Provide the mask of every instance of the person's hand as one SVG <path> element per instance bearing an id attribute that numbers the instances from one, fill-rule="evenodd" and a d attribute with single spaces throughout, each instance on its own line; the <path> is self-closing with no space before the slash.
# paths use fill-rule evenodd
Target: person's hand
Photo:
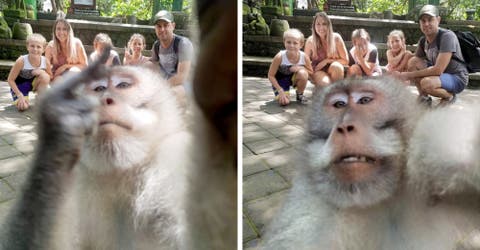
<path id="1" fill-rule="evenodd" d="M 65 71 L 69 69 L 69 65 L 67 64 L 65 64 L 63 65 L 58 68 L 57 69 L 55 72 L 54 77 L 56 77 L 64 73 Z"/>
<path id="2" fill-rule="evenodd" d="M 130 62 L 132 58 L 132 54 L 130 53 L 130 49 L 127 47 L 125 47 L 125 60 L 126 64 L 130 63 Z"/>
<path id="3" fill-rule="evenodd" d="M 397 71 L 393 71 L 389 73 L 394 77 L 403 81 L 408 80 L 409 76 L 408 78 L 408 72 L 401 72 Z"/>
<path id="4" fill-rule="evenodd" d="M 290 72 L 294 73 L 297 72 L 300 68 L 301 67 L 297 65 L 293 65 L 289 68 Z"/>
<path id="5" fill-rule="evenodd" d="M 364 50 L 362 46 L 358 46 L 355 51 L 355 55 L 357 58 L 357 60 L 360 60 L 362 57 L 363 59 L 364 53 L 365 55 Z"/>
<path id="6" fill-rule="evenodd" d="M 43 70 L 43 69 L 36 68 L 38 69 L 33 69 L 32 71 L 32 75 L 37 76 L 41 74 Z"/>
<path id="7" fill-rule="evenodd" d="M 22 95 L 24 94 L 22 94 L 18 96 L 17 103 L 16 105 L 18 110 L 21 111 L 23 111 L 29 108 L 29 103 L 27 99 Z"/>
<path id="8" fill-rule="evenodd" d="M 289 99 L 285 92 L 282 89 L 279 93 L 278 97 L 278 101 L 280 105 L 285 106 L 283 105 L 288 105 L 289 103 Z"/>

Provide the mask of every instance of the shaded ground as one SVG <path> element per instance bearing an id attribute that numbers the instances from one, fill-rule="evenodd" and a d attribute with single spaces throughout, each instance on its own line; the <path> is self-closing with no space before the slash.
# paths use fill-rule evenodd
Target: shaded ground
<path id="1" fill-rule="evenodd" d="M 26 167 L 34 148 L 37 138 L 35 130 L 36 122 L 33 114 L 34 106 L 29 110 L 22 113 L 18 112 L 12 104 L 9 88 L 7 82 L 0 81 L 0 224 L 5 216 L 7 211 L 13 203 L 13 200 L 17 194 L 26 176 Z M 34 101 L 34 96 L 31 94 L 31 101 Z"/>

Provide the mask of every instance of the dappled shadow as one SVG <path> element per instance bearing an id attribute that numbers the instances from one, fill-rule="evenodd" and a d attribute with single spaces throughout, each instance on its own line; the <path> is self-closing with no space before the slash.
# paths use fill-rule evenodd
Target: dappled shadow
<path id="1" fill-rule="evenodd" d="M 260 106 L 260 110 L 261 110 L 268 114 L 278 114 L 286 112 L 291 113 L 295 113 L 293 112 L 304 114 L 306 109 L 307 110 L 309 105 L 307 104 L 300 104 L 295 101 L 291 101 L 289 105 L 284 106 L 280 106 L 277 101 L 273 100 L 269 101 L 264 103 L 266 104 Z"/>

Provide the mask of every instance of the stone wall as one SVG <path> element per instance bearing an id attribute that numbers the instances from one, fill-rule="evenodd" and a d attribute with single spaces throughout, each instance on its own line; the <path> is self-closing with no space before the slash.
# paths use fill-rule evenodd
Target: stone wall
<path id="1" fill-rule="evenodd" d="M 340 33 L 345 41 L 350 41 L 352 31 L 358 28 L 365 28 L 370 35 L 372 43 L 386 43 L 389 32 L 395 29 L 400 29 L 405 33 L 406 39 L 406 43 L 411 45 L 417 43 L 422 34 L 419 28 L 419 24 L 413 21 L 390 19 L 381 19 L 371 18 L 351 17 L 330 15 L 334 31 Z M 312 16 L 281 16 L 280 19 L 288 20 L 290 28 L 299 28 L 304 34 L 306 38 L 311 35 Z M 478 37 L 480 37 L 480 22 L 470 21 L 451 21 L 447 20 L 446 23 L 443 23 L 439 26 L 453 30 L 471 31 Z"/>
<path id="2" fill-rule="evenodd" d="M 112 23 L 89 21 L 74 19 L 68 19 L 72 26 L 75 36 L 82 40 L 83 43 L 87 45 L 92 45 L 95 35 L 99 33 L 107 33 L 111 38 L 115 47 L 125 47 L 131 35 L 135 33 L 139 33 L 145 36 L 146 40 L 146 49 L 150 50 L 154 41 L 155 41 L 156 37 L 154 29 L 152 25 L 140 25 L 126 24 Z M 32 25 L 33 32 L 40 33 L 48 40 L 52 40 L 52 29 L 54 20 L 48 20 L 43 19 L 39 20 L 24 20 Z M 191 34 L 185 30 L 178 30 L 178 29 L 173 32 L 180 35 L 191 37 Z"/>

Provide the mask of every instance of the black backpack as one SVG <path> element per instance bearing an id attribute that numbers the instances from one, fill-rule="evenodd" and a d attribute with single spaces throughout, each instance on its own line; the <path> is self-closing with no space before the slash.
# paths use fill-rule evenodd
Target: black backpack
<path id="1" fill-rule="evenodd" d="M 173 48 L 175 54 L 178 54 L 179 43 L 183 37 L 182 37 L 178 35 L 174 35 Z M 159 50 L 160 42 L 157 40 L 156 40 L 153 45 L 153 48 L 157 56 L 159 54 Z M 175 64 L 175 68 L 177 68 L 178 64 L 178 61 L 176 66 Z M 161 65 L 160 66 L 161 68 Z"/>
<path id="2" fill-rule="evenodd" d="M 460 46 L 464 61 L 453 55 L 453 59 L 466 64 L 467 68 L 470 73 L 475 72 L 480 72 L 480 43 L 476 37 L 474 36 L 472 32 L 468 31 L 453 31 L 457 37 L 459 41 Z M 444 31 L 441 29 L 439 29 L 439 34 L 437 35 L 438 39 L 436 39 L 436 45 L 439 49 L 441 39 L 441 35 Z M 419 43 L 420 48 L 424 51 L 425 41 L 425 37 L 422 37 Z"/>

